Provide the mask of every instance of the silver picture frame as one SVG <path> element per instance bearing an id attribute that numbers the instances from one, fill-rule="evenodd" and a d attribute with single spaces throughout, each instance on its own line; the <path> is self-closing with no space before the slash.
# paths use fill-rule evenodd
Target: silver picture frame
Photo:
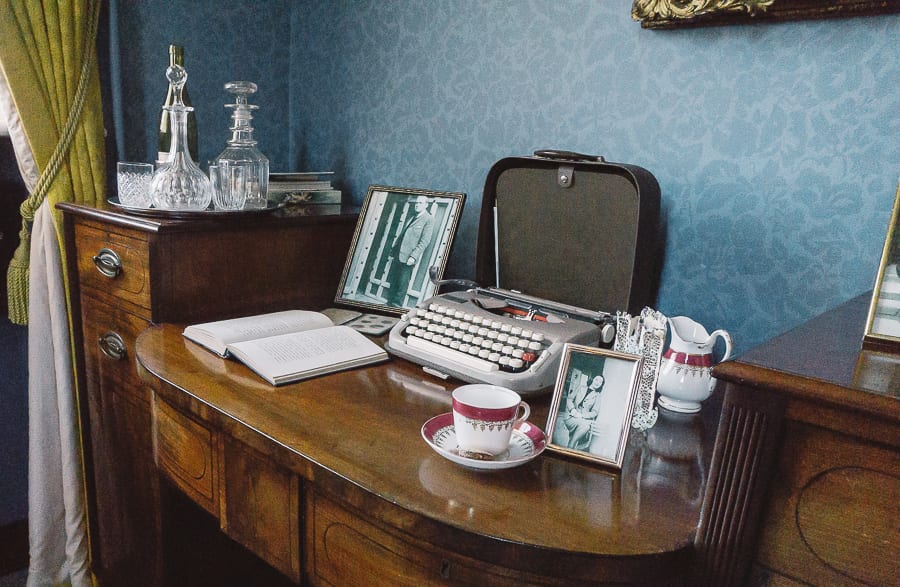
<path id="1" fill-rule="evenodd" d="M 643 358 L 639 355 L 568 343 L 563 348 L 563 356 L 556 381 L 547 424 L 548 450 L 621 469 L 631 428 Z"/>

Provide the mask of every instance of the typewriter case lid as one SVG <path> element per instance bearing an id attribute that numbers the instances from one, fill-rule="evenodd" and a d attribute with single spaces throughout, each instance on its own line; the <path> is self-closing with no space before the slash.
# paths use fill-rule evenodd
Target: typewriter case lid
<path id="1" fill-rule="evenodd" d="M 587 309 L 607 312 L 626 311 L 634 315 L 655 301 L 658 283 L 658 261 L 661 256 L 659 233 L 659 185 L 651 173 L 639 166 L 605 162 L 603 158 L 564 151 L 538 151 L 532 156 L 503 158 L 488 173 L 483 194 L 476 260 L 476 280 L 482 285 L 488 284 Z"/>

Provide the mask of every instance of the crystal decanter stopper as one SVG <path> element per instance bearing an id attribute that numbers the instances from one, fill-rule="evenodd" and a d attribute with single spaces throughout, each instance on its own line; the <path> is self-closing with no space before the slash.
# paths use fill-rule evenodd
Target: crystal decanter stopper
<path id="1" fill-rule="evenodd" d="M 150 187 L 154 208 L 173 210 L 204 210 L 208 208 L 212 197 L 211 185 L 209 179 L 192 159 L 188 151 L 187 128 L 187 115 L 194 109 L 184 104 L 182 97 L 182 91 L 187 78 L 187 71 L 177 64 L 167 68 L 166 77 L 175 90 L 175 99 L 173 104 L 164 108 L 170 113 L 173 129 L 171 145 L 167 160 L 155 170 Z"/>
<path id="2" fill-rule="evenodd" d="M 248 103 L 248 97 L 257 91 L 257 84 L 247 81 L 233 81 L 225 84 L 224 89 L 234 96 L 234 103 L 224 105 L 232 110 L 231 138 L 227 140 L 227 146 L 214 160 L 215 165 L 226 160 L 231 167 L 244 167 L 247 187 L 247 196 L 244 205 L 244 209 L 265 208 L 267 204 L 269 161 L 258 149 L 251 124 L 253 110 L 259 109 L 257 105 Z"/>

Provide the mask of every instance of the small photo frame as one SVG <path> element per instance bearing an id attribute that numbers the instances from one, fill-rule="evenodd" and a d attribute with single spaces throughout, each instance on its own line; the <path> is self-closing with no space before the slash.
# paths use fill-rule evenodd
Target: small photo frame
<path id="1" fill-rule="evenodd" d="M 895 200 L 882 254 L 868 315 L 863 344 L 864 348 L 900 354 L 900 184 L 898 184 Z"/>
<path id="2" fill-rule="evenodd" d="M 547 425 L 548 449 L 621 469 L 631 424 L 643 358 L 637 355 L 567 343 L 563 350 L 563 357 L 557 378 Z"/>
<path id="3" fill-rule="evenodd" d="M 399 315 L 433 295 L 436 287 L 429 277 L 429 269 L 435 267 L 435 280 L 441 280 L 465 201 L 465 194 L 461 193 L 371 185 L 368 190 L 335 299 L 335 303 L 378 310 Z"/>

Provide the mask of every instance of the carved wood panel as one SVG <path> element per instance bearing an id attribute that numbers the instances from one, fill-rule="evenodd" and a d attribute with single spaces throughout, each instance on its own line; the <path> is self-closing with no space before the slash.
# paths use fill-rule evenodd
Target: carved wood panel
<path id="1" fill-rule="evenodd" d="M 741 387 L 729 384 L 726 391 L 704 504 L 695 544 L 698 554 L 694 575 L 697 584 L 720 585 L 742 585 L 748 569 L 759 526 L 760 513 L 764 504 L 764 494 L 774 459 L 774 449 L 779 437 L 784 403 L 773 398 L 769 401 L 757 401 L 762 391 L 749 392 Z"/>
<path id="2" fill-rule="evenodd" d="M 222 504 L 221 527 L 227 534 L 295 581 L 300 582 L 301 571 L 300 532 L 301 528 L 300 509 L 300 482 L 296 475 L 285 469 L 280 469 L 251 449 L 227 436 L 222 439 Z"/>

